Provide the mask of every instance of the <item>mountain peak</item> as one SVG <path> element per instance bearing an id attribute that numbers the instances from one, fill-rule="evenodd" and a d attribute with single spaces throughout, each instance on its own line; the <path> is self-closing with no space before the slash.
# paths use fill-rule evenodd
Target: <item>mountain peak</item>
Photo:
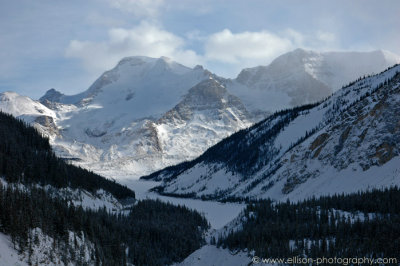
<path id="1" fill-rule="evenodd" d="M 6 92 L 1 92 L 0 95 L 1 95 L 1 99 L 4 100 L 15 98 L 15 97 L 20 96 L 18 93 L 10 91 L 4 91 Z"/>
<path id="2" fill-rule="evenodd" d="M 167 63 L 171 63 L 174 61 L 170 58 L 165 56 L 162 56 L 158 59 L 161 60 Z"/>
<path id="3" fill-rule="evenodd" d="M 192 91 L 208 91 L 207 94 L 210 94 L 211 91 L 212 92 L 224 93 L 226 92 L 226 88 L 218 81 L 211 76 L 209 78 L 202 81 L 195 86 L 189 90 L 189 94 Z M 215 94 L 216 93 L 211 93 L 211 94 Z"/>
<path id="4" fill-rule="evenodd" d="M 45 106 L 38 102 L 33 100 L 26 96 L 19 95 L 18 93 L 12 92 L 4 92 L 0 94 L 0 110 L 4 112 L 9 113 L 17 117 L 22 115 L 26 117 L 26 121 L 30 121 L 32 120 L 27 118 L 29 117 L 46 116 L 53 117 L 55 116 L 54 112 L 50 110 Z"/>
<path id="5" fill-rule="evenodd" d="M 308 50 L 303 48 L 298 48 L 286 54 L 291 54 L 304 55 L 317 54 L 318 52 L 312 50 Z"/>
<path id="6" fill-rule="evenodd" d="M 279 108 L 274 107 L 275 110 L 290 106 L 294 107 L 300 105 L 319 101 L 327 97 L 339 89 L 344 85 L 362 76 L 377 73 L 387 68 L 400 61 L 399 57 L 391 53 L 379 50 L 368 52 L 351 52 L 347 51 L 331 52 L 317 52 L 300 48 L 279 56 L 267 66 L 259 66 L 242 70 L 235 80 L 238 83 L 242 86 L 253 90 L 257 94 L 257 99 L 249 101 L 254 108 L 254 103 L 259 98 L 278 99 L 270 102 L 280 103 L 281 107 Z M 243 89 L 238 92 L 238 96 L 243 95 L 243 99 L 249 98 L 248 94 L 248 90 Z M 261 102 L 256 108 L 263 110 L 268 106 Z"/>
<path id="7" fill-rule="evenodd" d="M 163 56 L 159 58 L 158 58 L 155 63 L 151 70 L 152 73 L 156 74 L 160 74 L 166 72 L 171 72 L 175 74 L 184 74 L 192 70 L 191 68 L 185 66 L 174 61 L 170 58 Z"/>
<path id="8" fill-rule="evenodd" d="M 201 65 L 197 65 L 192 69 L 195 70 L 204 70 L 204 67 Z"/>
<path id="9" fill-rule="evenodd" d="M 153 58 L 144 56 L 128 56 L 130 57 L 125 57 L 120 60 L 117 65 L 117 67 L 120 66 L 127 64 L 134 66 L 135 65 L 140 65 L 152 62 L 153 62 L 157 59 Z"/>
<path id="10" fill-rule="evenodd" d="M 46 91 L 45 95 L 42 96 L 38 101 L 42 103 L 46 101 L 46 100 L 52 102 L 59 102 L 62 96 L 64 96 L 65 95 L 53 88 L 52 88 L 47 91 Z"/>
<path id="11" fill-rule="evenodd" d="M 174 61 L 171 58 L 164 56 L 157 58 L 148 57 L 144 56 L 129 56 L 131 57 L 126 57 L 120 60 L 116 67 L 111 70 L 104 73 L 103 75 L 112 75 L 112 73 L 120 73 L 124 72 L 128 74 L 147 73 L 151 73 L 151 75 L 159 75 L 166 72 L 170 72 L 176 74 L 184 74 L 190 71 L 191 69 Z"/>
<path id="12" fill-rule="evenodd" d="M 157 59 L 155 63 L 155 66 L 159 66 L 168 67 L 174 63 L 176 63 L 172 61 L 172 60 L 166 57 L 161 57 Z"/>

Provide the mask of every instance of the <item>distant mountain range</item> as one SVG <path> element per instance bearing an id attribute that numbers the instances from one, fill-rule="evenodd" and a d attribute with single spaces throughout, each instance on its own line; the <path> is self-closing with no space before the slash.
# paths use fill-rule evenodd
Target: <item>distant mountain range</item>
<path id="1" fill-rule="evenodd" d="M 57 155 L 68 159 L 79 165 L 109 177 L 126 177 L 135 178 L 183 161 L 194 159 L 222 139 L 263 119 L 276 111 L 322 100 L 342 86 L 361 76 L 377 72 L 400 61 L 399 57 L 386 52 L 378 51 L 365 53 L 347 52 L 336 52 L 322 53 L 299 49 L 281 56 L 268 65 L 243 70 L 236 79 L 227 79 L 217 76 L 200 66 L 189 68 L 167 58 L 130 57 L 122 59 L 115 68 L 102 74 L 89 89 L 76 95 L 68 96 L 52 88 L 38 101 L 10 92 L 0 94 L 0 109 L 35 125 L 42 133 L 47 135 Z"/>
<path id="2" fill-rule="evenodd" d="M 164 181 L 157 191 L 165 194 L 183 197 L 194 197 L 206 199 L 229 200 L 248 198 L 270 198 L 274 200 L 301 200 L 316 196 L 340 193 L 349 193 L 372 188 L 380 188 L 400 185 L 400 64 L 395 66 L 380 74 L 360 79 L 339 90 L 327 99 L 316 104 L 306 105 L 277 112 L 251 127 L 240 131 L 227 138 L 210 148 L 197 159 L 170 167 L 143 178 Z"/>

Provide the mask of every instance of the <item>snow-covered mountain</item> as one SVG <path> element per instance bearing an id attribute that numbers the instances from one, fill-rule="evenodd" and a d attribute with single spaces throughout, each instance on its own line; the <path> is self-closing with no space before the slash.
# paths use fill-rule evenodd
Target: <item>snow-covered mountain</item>
<path id="1" fill-rule="evenodd" d="M 67 96 L 53 89 L 49 90 L 44 96 L 39 99 L 41 103 L 50 105 L 50 103 L 73 104 L 79 107 L 86 107 L 86 109 L 100 109 L 95 112 L 101 111 L 103 116 L 109 115 L 110 109 L 113 108 L 115 113 L 120 112 L 130 112 L 131 119 L 140 119 L 144 117 L 158 117 L 176 105 L 187 90 L 203 80 L 208 78 L 213 75 L 199 66 L 192 69 L 184 66 L 164 57 L 158 59 L 146 57 L 128 57 L 121 60 L 116 67 L 111 70 L 104 73 L 91 85 L 89 89 L 79 94 L 71 96 Z M 88 113 L 92 114 L 93 110 Z"/>
<path id="2" fill-rule="evenodd" d="M 318 53 L 299 49 L 278 58 L 268 66 L 243 70 L 235 80 L 221 78 L 198 66 L 190 69 L 167 58 L 129 57 L 122 59 L 117 66 L 101 75 L 88 90 L 76 95 L 68 96 L 51 88 L 38 102 L 11 92 L 1 94 L 0 108 L 33 124 L 44 134 L 48 135 L 55 150 L 59 156 L 72 159 L 74 163 L 109 177 L 123 176 L 138 177 L 177 163 L 195 158 L 215 143 L 241 129 L 245 128 L 278 110 L 323 99 L 340 86 L 360 76 L 380 70 L 399 59 L 395 56 L 382 52 L 360 53 Z"/>
<path id="3" fill-rule="evenodd" d="M 113 69 L 104 73 L 87 91 L 73 96 L 66 96 L 54 90 L 50 90 L 39 100 L 57 113 L 57 124 L 62 135 L 54 139 L 53 145 L 60 156 L 68 158 L 80 158 L 79 164 L 108 176 L 139 176 L 185 160 L 194 158 L 221 139 L 228 136 L 234 132 L 251 124 L 251 117 L 238 98 L 230 94 L 223 85 L 224 79 L 218 77 L 199 66 L 192 69 L 179 64 L 164 57 L 158 59 L 143 57 L 130 57 L 124 59 Z"/>
<path id="4" fill-rule="evenodd" d="M 52 110 L 43 105 L 39 102 L 33 100 L 28 97 L 20 95 L 14 92 L 5 92 L 0 94 L 0 110 L 11 114 L 22 119 L 28 123 L 34 124 L 41 132 L 51 138 L 54 138 L 59 132 L 56 124 L 55 123 L 56 113 Z"/>
<path id="5" fill-rule="evenodd" d="M 329 96 L 343 86 L 356 79 L 367 74 L 379 73 L 384 69 L 400 62 L 400 57 L 387 51 L 357 52 L 318 52 L 301 49 L 298 49 L 282 55 L 277 58 L 267 66 L 261 66 L 245 69 L 241 71 L 237 78 L 227 85 L 230 90 L 241 99 L 250 111 L 269 112 L 319 101 Z"/>
<path id="6" fill-rule="evenodd" d="M 275 113 L 265 120 L 222 141 L 209 149 L 197 159 L 154 173 L 146 178 L 164 181 L 157 191 L 168 194 L 216 199 L 224 199 L 232 197 L 268 197 L 278 200 L 290 199 L 295 200 L 315 196 L 340 192 L 353 192 L 374 187 L 400 185 L 400 73 L 400 64 L 380 74 L 362 79 L 338 91 L 328 99 L 318 104 L 302 106 Z"/>

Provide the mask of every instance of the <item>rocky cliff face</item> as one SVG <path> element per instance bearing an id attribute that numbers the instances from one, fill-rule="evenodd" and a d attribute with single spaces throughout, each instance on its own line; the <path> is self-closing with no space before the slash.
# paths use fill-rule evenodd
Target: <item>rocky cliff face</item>
<path id="1" fill-rule="evenodd" d="M 226 89 L 221 83 L 214 79 L 208 79 L 191 88 L 179 104 L 169 111 L 160 119 L 154 123 L 165 158 L 169 158 L 177 162 L 193 159 L 220 140 L 241 129 L 250 126 L 252 121 L 251 116 L 238 98 L 228 93 Z"/>

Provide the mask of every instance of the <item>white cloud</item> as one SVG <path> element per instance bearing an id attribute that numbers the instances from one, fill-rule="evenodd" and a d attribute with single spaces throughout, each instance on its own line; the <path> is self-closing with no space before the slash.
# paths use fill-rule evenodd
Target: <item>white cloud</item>
<path id="1" fill-rule="evenodd" d="M 336 39 L 335 35 L 334 34 L 329 32 L 325 32 L 319 31 L 317 34 L 317 38 L 323 42 L 330 43 L 335 41 Z"/>
<path id="2" fill-rule="evenodd" d="M 201 35 L 199 31 L 190 32 L 183 38 L 163 29 L 157 24 L 142 21 L 138 26 L 129 29 L 120 27 L 109 29 L 108 34 L 108 39 L 101 42 L 75 40 L 71 41 L 66 51 L 66 57 L 81 59 L 85 67 L 91 74 L 98 74 L 115 66 L 119 60 L 127 56 L 143 56 L 156 57 L 167 56 L 178 62 L 191 67 L 197 64 L 201 64 L 220 75 L 234 77 L 242 69 L 246 67 L 253 67 L 259 65 L 266 65 L 280 55 L 299 47 L 311 49 L 325 45 L 336 41 L 335 35 L 328 32 L 319 31 L 311 36 L 303 34 L 292 29 L 288 29 L 278 34 L 267 31 L 233 33 L 228 29 L 209 35 Z M 197 41 L 204 46 L 204 54 L 199 54 L 185 47 L 193 41 Z"/>
<path id="3" fill-rule="evenodd" d="M 245 32 L 234 34 L 230 30 L 226 29 L 211 35 L 206 42 L 205 47 L 205 55 L 208 60 L 215 60 L 224 62 L 230 64 L 238 64 L 245 66 L 261 64 L 265 64 L 281 54 L 297 47 L 302 38 L 301 34 L 292 30 L 284 35 L 287 36 L 281 36 L 267 31 L 253 32 Z"/>
<path id="4" fill-rule="evenodd" d="M 200 31 L 196 29 L 191 31 L 190 31 L 185 34 L 186 39 L 190 41 L 201 41 L 203 42 L 209 37 L 205 35 Z"/>
<path id="5" fill-rule="evenodd" d="M 184 48 L 185 40 L 153 24 L 146 22 L 141 22 L 139 25 L 131 29 L 119 28 L 114 28 L 108 31 L 108 40 L 101 42 L 97 42 L 74 40 L 71 41 L 66 51 L 66 56 L 69 57 L 81 59 L 87 70 L 93 73 L 98 73 L 111 68 L 123 57 L 136 55 L 154 57 L 167 56 L 183 64 L 191 66 L 202 62 L 202 58 L 198 56 L 195 52 Z"/>
<path id="6" fill-rule="evenodd" d="M 251 32 L 247 31 L 238 33 L 233 33 L 228 29 L 213 34 L 208 37 L 205 42 L 205 59 L 209 65 L 217 65 L 221 73 L 231 77 L 235 75 L 242 69 L 248 67 L 253 67 L 259 65 L 266 65 L 281 54 L 288 52 L 297 48 L 301 48 L 315 50 L 329 50 L 336 46 L 338 41 L 336 37 L 333 33 L 321 31 L 317 31 L 310 34 L 304 34 L 292 29 L 287 29 L 278 33 L 274 33 L 266 30 L 255 32 Z M 229 69 L 225 72 L 222 68 Z"/>
<path id="7" fill-rule="evenodd" d="M 297 46 L 303 45 L 305 41 L 305 35 L 299 32 L 289 28 L 290 29 L 286 29 L 283 33 L 283 36 L 285 36 L 295 45 L 299 45 Z"/>

